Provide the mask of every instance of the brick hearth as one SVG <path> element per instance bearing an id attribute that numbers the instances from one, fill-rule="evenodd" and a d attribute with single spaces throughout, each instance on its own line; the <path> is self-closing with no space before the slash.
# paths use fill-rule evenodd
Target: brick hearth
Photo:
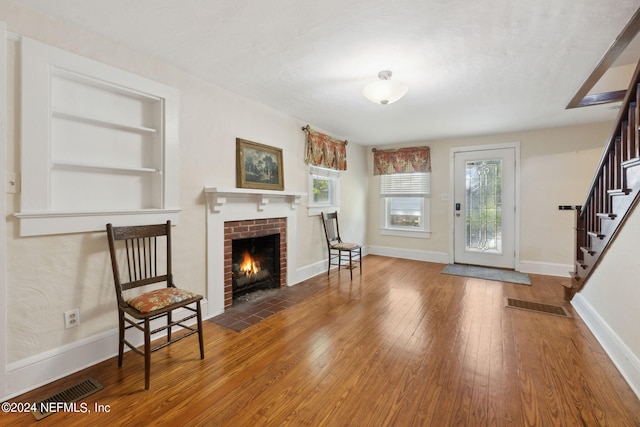
<path id="1" fill-rule="evenodd" d="M 237 239 L 260 237 L 275 234 L 280 234 L 280 280 L 279 287 L 286 286 L 287 268 L 287 240 L 286 236 L 287 224 L 287 218 L 270 218 L 268 219 L 262 219 L 224 222 L 224 305 L 225 309 L 232 305 L 232 240 Z"/>

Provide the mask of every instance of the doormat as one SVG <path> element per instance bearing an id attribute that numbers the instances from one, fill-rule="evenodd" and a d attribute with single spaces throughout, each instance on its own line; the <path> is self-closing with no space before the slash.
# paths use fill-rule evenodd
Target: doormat
<path id="1" fill-rule="evenodd" d="M 448 264 L 442 272 L 444 274 L 472 277 L 477 278 L 505 282 L 527 285 L 531 285 L 530 277 L 526 274 L 510 270 L 506 270 L 483 267 L 465 265 L 455 264 Z"/>

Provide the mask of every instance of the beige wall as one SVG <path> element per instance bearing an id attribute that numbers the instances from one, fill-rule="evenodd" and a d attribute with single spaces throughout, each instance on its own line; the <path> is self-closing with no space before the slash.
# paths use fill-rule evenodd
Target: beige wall
<path id="1" fill-rule="evenodd" d="M 416 145 L 425 145 L 431 148 L 432 165 L 431 190 L 431 239 L 419 239 L 384 236 L 379 233 L 380 201 L 378 194 L 379 177 L 372 177 L 369 187 L 369 210 L 372 214 L 368 228 L 368 244 L 375 247 L 391 249 L 408 249 L 424 253 L 427 258 L 449 253 L 450 230 L 449 226 L 450 202 L 441 200 L 441 194 L 453 194 L 450 188 L 450 148 L 455 147 L 520 142 L 520 261 L 531 263 L 573 265 L 573 212 L 558 211 L 558 205 L 578 205 L 582 203 L 610 131 L 610 122 L 590 125 L 528 131 L 524 132 L 424 142 Z M 369 175 L 372 175 L 372 152 L 368 150 Z"/>
<path id="2" fill-rule="evenodd" d="M 612 348 L 616 347 L 623 364 L 628 362 L 623 359 L 628 359 L 634 365 L 636 370 L 634 391 L 640 396 L 640 343 L 637 326 L 640 322 L 640 311 L 637 306 L 640 299 L 640 288 L 639 284 L 640 270 L 640 262 L 638 262 L 638 245 L 637 240 L 640 235 L 640 210 L 636 207 L 630 215 L 624 225 L 624 232 L 618 234 L 598 266 L 589 279 L 584 288 L 579 294 L 590 307 L 596 324 L 600 323 L 600 330 L 594 334 L 601 340 L 604 335 L 615 344 Z"/>
<path id="3" fill-rule="evenodd" d="M 0 19 L 7 23 L 9 31 L 59 47 L 177 88 L 180 92 L 180 200 L 182 212 L 174 232 L 174 274 L 179 285 L 206 295 L 206 208 L 203 186 L 235 187 L 235 137 L 283 148 L 286 191 L 308 192 L 308 169 L 304 162 L 304 124 L 294 118 L 221 89 L 164 64 L 90 34 L 26 10 L 6 1 L 0 1 Z M 7 363 L 17 362 L 117 328 L 116 306 L 105 234 L 101 232 L 22 238 L 18 234 L 18 221 L 12 214 L 20 211 L 20 196 L 16 194 L 7 197 L 7 244 L 8 262 L 6 307 L 8 318 Z M 351 143 L 347 146 L 349 169 L 342 176 L 343 221 L 350 226 L 354 238 L 364 240 L 365 226 L 366 169 L 364 165 L 364 147 Z M 305 196 L 297 208 L 298 245 L 289 249 L 297 252 L 298 265 L 288 267 L 298 270 L 315 265 L 324 265 L 325 245 L 319 217 L 308 217 L 307 207 L 308 200 Z M 19 42 L 9 40 L 9 89 L 8 170 L 20 174 Z M 81 326 L 64 330 L 63 312 L 73 308 L 80 308 Z"/>

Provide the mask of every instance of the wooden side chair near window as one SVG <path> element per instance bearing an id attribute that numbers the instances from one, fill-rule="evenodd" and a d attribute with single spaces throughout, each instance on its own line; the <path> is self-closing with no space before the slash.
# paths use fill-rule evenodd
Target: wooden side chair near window
<path id="1" fill-rule="evenodd" d="M 204 359 L 201 306 L 202 296 L 176 287 L 173 279 L 171 260 L 171 224 L 169 220 L 164 224 L 114 227 L 111 223 L 106 225 L 112 264 L 118 308 L 119 326 L 119 340 L 118 367 L 122 367 L 124 345 L 145 358 L 145 389 L 149 390 L 150 378 L 150 357 L 151 353 L 179 340 L 194 334 L 198 334 L 200 350 L 200 358 Z M 144 334 L 143 350 L 139 349 L 125 338 L 125 331 L 133 327 Z M 155 334 L 166 331 L 166 340 L 151 348 L 151 337 Z M 177 321 L 171 314 L 180 308 L 180 317 Z M 196 325 L 188 325 L 187 321 L 196 318 Z M 182 328 L 177 330 L 178 334 L 173 334 L 173 328 Z M 150 329 L 153 320 L 155 329 Z M 140 293 L 142 286 L 145 292 Z"/>
<path id="2" fill-rule="evenodd" d="M 352 280 L 353 277 L 353 269 L 357 264 L 362 275 L 361 248 L 360 244 L 343 242 L 340 236 L 337 211 L 332 213 L 321 213 L 321 218 L 323 223 L 327 244 L 329 260 L 327 273 L 328 275 L 332 265 L 337 265 L 339 271 L 342 265 L 348 266 Z"/>

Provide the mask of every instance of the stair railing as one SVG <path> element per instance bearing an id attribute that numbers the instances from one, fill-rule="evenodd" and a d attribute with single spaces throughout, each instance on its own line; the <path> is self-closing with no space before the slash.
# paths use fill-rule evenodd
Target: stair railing
<path id="1" fill-rule="evenodd" d="M 575 232 L 576 244 L 576 258 L 575 269 L 572 273 L 574 281 L 565 289 L 565 298 L 570 299 L 583 287 L 620 229 L 632 207 L 640 200 L 640 168 L 634 168 L 640 165 L 640 110 L 637 106 L 640 99 L 640 62 L 635 71 L 606 146 L 588 191 L 585 201 L 576 214 Z"/>

